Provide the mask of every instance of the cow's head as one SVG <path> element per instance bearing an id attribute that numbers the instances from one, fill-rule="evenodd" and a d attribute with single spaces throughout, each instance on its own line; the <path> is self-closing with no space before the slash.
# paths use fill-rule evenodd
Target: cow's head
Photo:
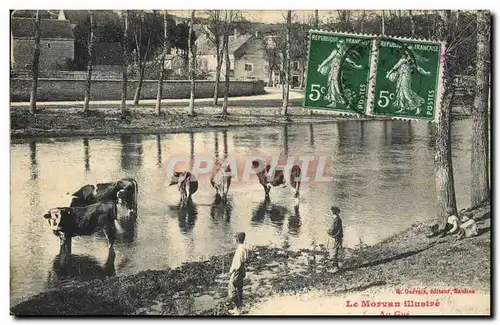
<path id="1" fill-rule="evenodd" d="M 119 203 L 124 203 L 128 206 L 130 206 L 134 203 L 132 202 L 137 199 L 135 196 L 136 192 L 135 183 L 128 180 L 121 180 L 114 184 L 114 187 L 113 192 L 117 199 Z"/>
<path id="2" fill-rule="evenodd" d="M 65 229 L 64 230 L 65 221 L 73 212 L 74 211 L 70 208 L 54 208 L 49 210 L 47 214 L 44 215 L 44 217 L 48 222 L 51 227 L 53 232 L 56 236 L 60 236 L 61 233 L 64 233 Z"/>
<path id="3" fill-rule="evenodd" d="M 171 182 L 168 186 L 174 185 L 179 183 L 183 181 L 186 175 L 186 172 L 174 172 L 171 178 Z"/>

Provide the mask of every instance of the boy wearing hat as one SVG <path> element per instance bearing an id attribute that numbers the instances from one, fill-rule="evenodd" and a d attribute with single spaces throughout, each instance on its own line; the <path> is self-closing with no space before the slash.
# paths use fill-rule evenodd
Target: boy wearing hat
<path id="1" fill-rule="evenodd" d="M 331 213 L 333 217 L 333 221 L 332 228 L 328 230 L 328 234 L 333 240 L 333 260 L 334 268 L 329 272 L 336 273 L 339 269 L 339 250 L 342 249 L 343 231 L 342 221 L 339 215 L 341 210 L 335 206 L 331 206 Z"/>
<path id="2" fill-rule="evenodd" d="M 247 259 L 247 251 L 244 244 L 245 239 L 246 235 L 244 232 L 240 232 L 235 235 L 237 246 L 229 273 L 230 275 L 228 289 L 228 294 L 230 298 L 234 304 L 236 308 L 229 312 L 236 315 L 240 314 L 241 309 L 242 305 L 243 293 L 243 280 L 246 276 L 246 268 L 245 264 Z"/>

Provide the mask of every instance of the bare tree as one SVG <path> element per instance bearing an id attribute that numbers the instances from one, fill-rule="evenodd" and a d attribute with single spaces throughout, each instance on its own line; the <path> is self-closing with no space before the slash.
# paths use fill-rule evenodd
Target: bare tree
<path id="1" fill-rule="evenodd" d="M 191 84 L 190 93 L 189 111 L 188 116 L 195 116 L 194 106 L 195 90 L 195 68 L 196 60 L 195 47 L 192 43 L 194 36 L 195 9 L 191 11 L 191 16 L 189 29 L 188 42 L 189 68 Z"/>
<path id="2" fill-rule="evenodd" d="M 288 115 L 289 95 L 290 88 L 289 82 L 290 84 L 290 47 L 291 39 L 290 41 L 291 29 L 292 11 L 288 9 L 287 14 L 287 23 L 286 44 L 286 48 L 285 55 L 286 53 L 285 62 L 285 74 L 284 95 L 283 102 L 282 106 L 281 115 L 286 116 Z"/>
<path id="3" fill-rule="evenodd" d="M 362 13 L 360 19 L 360 32 L 363 33 L 364 33 L 364 24 L 366 16 L 366 10 L 362 10 Z"/>
<path id="4" fill-rule="evenodd" d="M 472 134 L 471 173 L 471 204 L 474 206 L 490 198 L 489 181 L 489 172 L 488 168 L 489 162 L 488 143 L 489 145 L 488 114 L 489 98 L 490 58 L 490 39 L 489 41 L 491 19 L 489 11 L 481 10 L 477 14 L 477 46 L 476 69 L 476 81 L 474 105 L 472 112 L 473 123 Z"/>
<path id="5" fill-rule="evenodd" d="M 122 115 L 127 115 L 128 111 L 126 103 L 127 95 L 127 88 L 128 78 L 127 74 L 128 66 L 128 29 L 129 25 L 128 18 L 129 14 L 128 10 L 124 10 L 124 28 L 122 44 L 122 86 L 121 107 L 121 111 Z"/>
<path id="6" fill-rule="evenodd" d="M 165 63 L 168 45 L 168 18 L 167 20 L 168 15 L 166 9 L 163 12 L 163 17 L 164 25 L 163 23 L 164 30 L 163 41 L 162 54 L 160 62 L 160 67 L 157 91 L 157 98 L 155 110 L 157 116 L 161 116 L 161 105 L 162 97 L 163 83 L 165 68 Z"/>
<path id="7" fill-rule="evenodd" d="M 205 25 L 205 33 L 208 40 L 214 45 L 216 54 L 216 62 L 215 83 L 213 103 L 214 106 L 217 106 L 218 102 L 218 98 L 220 78 L 221 71 L 223 60 L 223 48 L 221 45 L 221 40 L 223 36 L 224 22 L 222 19 L 220 10 L 210 10 L 207 12 L 208 16 L 208 25 Z"/>
<path id="8" fill-rule="evenodd" d="M 381 35 L 384 36 L 385 34 L 385 10 L 382 10 L 381 21 Z"/>
<path id="9" fill-rule="evenodd" d="M 225 14 L 226 30 L 223 34 L 223 47 L 225 66 L 225 87 L 223 105 L 222 111 L 224 118 L 224 120 L 227 119 L 228 103 L 229 88 L 230 78 L 229 71 L 230 73 L 230 68 L 229 45 L 229 32 L 227 31 L 229 24 L 229 17 L 228 10 L 225 10 Z"/>
<path id="10" fill-rule="evenodd" d="M 36 103 L 37 97 L 38 78 L 39 72 L 39 59 L 41 51 L 40 47 L 41 29 L 41 17 L 37 9 L 36 16 L 34 21 L 35 29 L 35 36 L 34 53 L 32 65 L 32 89 L 30 95 L 30 113 L 34 115 L 37 111 Z"/>
<path id="11" fill-rule="evenodd" d="M 144 11 L 140 10 L 138 14 L 139 23 L 135 25 L 134 32 L 134 41 L 136 49 L 137 64 L 139 69 L 139 77 L 137 86 L 135 92 L 133 102 L 134 105 L 139 105 L 140 96 L 142 89 L 145 70 L 147 56 L 148 56 L 151 45 L 151 38 L 152 40 L 151 29 L 149 32 L 146 43 L 146 46 L 143 52 L 143 42 L 142 38 L 144 33 L 145 23 L 144 24 L 145 15 Z M 153 18 L 156 19 L 156 13 Z"/>
<path id="12" fill-rule="evenodd" d="M 435 158 L 436 191 L 437 195 L 438 215 L 440 222 L 440 228 L 444 231 L 447 219 L 446 209 L 451 209 L 456 215 L 457 211 L 454 183 L 451 144 L 451 111 L 455 90 L 453 79 L 454 79 L 453 64 L 451 53 L 447 50 L 444 71 L 444 89 L 442 97 L 442 101 L 438 106 L 436 114 L 437 116 L 436 135 Z M 446 40 L 449 45 L 453 40 L 450 29 L 450 11 L 441 10 L 439 13 L 440 18 L 438 28 L 438 33 L 441 39 Z"/>
<path id="13" fill-rule="evenodd" d="M 413 11 L 411 10 L 409 10 L 408 15 L 409 13 L 410 27 L 411 33 L 411 37 L 415 37 L 415 23 L 413 17 Z"/>
<path id="14" fill-rule="evenodd" d="M 319 29 L 319 10 L 315 10 L 315 24 L 314 28 L 317 29 Z"/>
<path id="15" fill-rule="evenodd" d="M 338 17 L 339 23 L 340 21 L 341 30 L 346 31 L 350 31 L 351 29 L 351 20 L 350 22 L 351 14 L 351 10 L 337 10 Z"/>
<path id="16" fill-rule="evenodd" d="M 89 22 L 90 22 L 89 26 L 90 32 L 88 44 L 88 53 L 87 72 L 87 76 L 85 88 L 84 109 L 84 113 L 89 113 L 89 105 L 91 90 L 92 71 L 93 67 L 93 56 L 94 38 L 93 15 L 92 9 L 89 12 Z"/>
<path id="17" fill-rule="evenodd" d="M 230 67 L 229 44 L 229 37 L 230 33 L 234 30 L 236 21 L 241 18 L 240 11 L 236 10 L 225 10 L 224 26 L 223 31 L 223 47 L 225 66 L 225 88 L 223 105 L 222 110 L 223 115 L 225 120 L 226 118 L 227 120 L 228 108 L 229 85 L 230 83 Z"/>

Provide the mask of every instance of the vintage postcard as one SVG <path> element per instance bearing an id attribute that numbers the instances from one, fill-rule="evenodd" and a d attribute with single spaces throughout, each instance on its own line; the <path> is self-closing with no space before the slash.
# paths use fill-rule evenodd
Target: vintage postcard
<path id="1" fill-rule="evenodd" d="M 119 10 L 10 10 L 10 315 L 15 316 L 252 316 L 256 315 L 309 316 L 491 316 L 492 267 L 490 149 L 491 111 L 491 12 L 481 10 L 247 10 Z"/>

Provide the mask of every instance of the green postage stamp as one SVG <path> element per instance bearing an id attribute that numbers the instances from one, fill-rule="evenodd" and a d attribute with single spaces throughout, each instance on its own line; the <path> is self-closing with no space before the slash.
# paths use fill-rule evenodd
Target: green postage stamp
<path id="1" fill-rule="evenodd" d="M 404 39 L 318 31 L 311 31 L 306 89 L 304 103 L 305 107 L 330 110 L 345 113 L 392 117 L 406 119 L 434 120 L 437 106 L 440 102 L 445 47 L 443 43 L 434 41 Z"/>
<path id="2" fill-rule="evenodd" d="M 369 37 L 351 34 L 328 33 L 311 31 L 310 38 L 309 56 L 307 74 L 307 84 L 305 93 L 304 106 L 319 109 L 331 110 L 346 113 L 366 114 L 367 104 L 369 71 L 372 61 L 372 41 Z"/>
<path id="3" fill-rule="evenodd" d="M 373 107 L 372 115 L 379 116 L 388 116 L 419 119 L 434 120 L 436 108 L 439 102 L 440 82 L 442 78 L 440 62 L 442 48 L 441 43 L 433 42 L 406 40 L 396 40 L 383 39 L 378 42 L 378 56 L 376 68 Z"/>

